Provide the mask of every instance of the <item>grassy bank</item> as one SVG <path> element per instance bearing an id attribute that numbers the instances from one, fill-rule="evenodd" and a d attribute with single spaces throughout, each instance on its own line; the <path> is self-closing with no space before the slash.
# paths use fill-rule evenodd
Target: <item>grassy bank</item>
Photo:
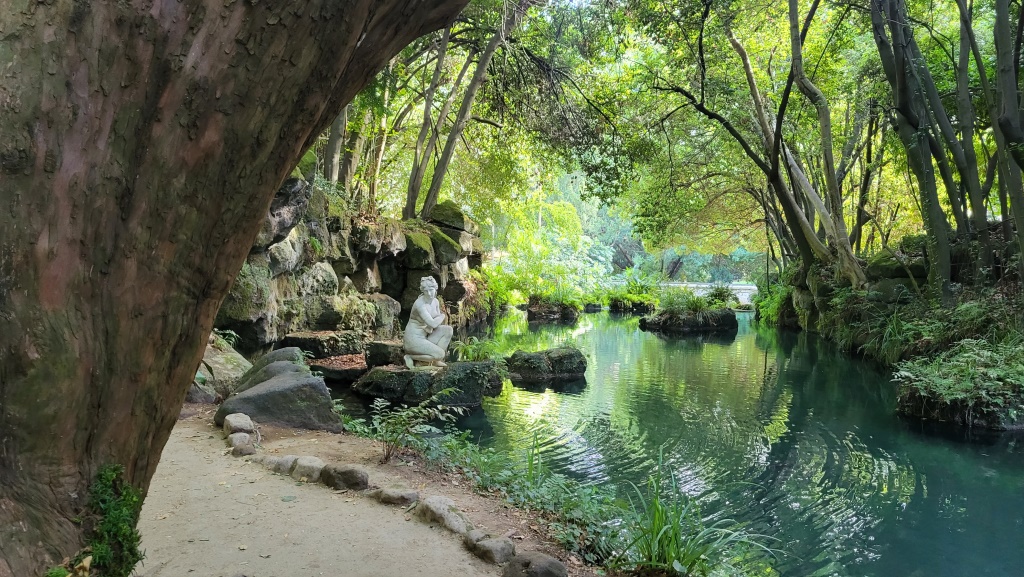
<path id="1" fill-rule="evenodd" d="M 862 354 L 879 362 L 892 371 L 899 390 L 898 410 L 905 415 L 995 429 L 1015 429 L 1024 427 L 1024 294 L 1019 283 L 1003 283 L 994 287 L 961 290 L 956 295 L 956 303 L 948 307 L 908 289 L 888 295 L 879 290 L 858 290 L 815 284 L 817 294 L 812 294 L 816 309 L 813 316 L 799 310 L 797 289 L 787 284 L 773 285 L 771 292 L 762 289 L 757 303 L 759 320 L 771 326 L 791 326 L 813 322 L 813 328 L 845 350 Z"/>

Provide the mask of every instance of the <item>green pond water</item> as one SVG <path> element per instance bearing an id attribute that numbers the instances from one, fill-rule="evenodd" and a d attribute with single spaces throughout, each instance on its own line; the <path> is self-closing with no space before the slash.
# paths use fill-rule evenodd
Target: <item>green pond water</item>
<path id="1" fill-rule="evenodd" d="M 888 375 L 865 361 L 843 354 L 815 336 L 757 328 L 742 314 L 736 336 L 668 338 L 638 330 L 638 318 L 601 313 L 584 315 L 576 326 L 531 326 L 516 312 L 496 323 L 492 333 L 508 352 L 574 344 L 588 356 L 587 383 L 559 393 L 545 388 L 529 390 L 506 383 L 503 393 L 458 423 L 486 446 L 521 455 L 537 438 L 544 463 L 551 469 L 588 482 L 626 487 L 629 480 L 640 485 L 656 467 L 660 451 L 684 491 L 701 499 L 705 513 L 744 522 L 748 530 L 778 539 L 768 544 L 783 552 L 772 564 L 784 576 L 960 577 L 1024 575 L 1024 438 L 1006 435 L 968 438 L 964 432 L 905 420 L 894 415 L 895 391 Z"/>

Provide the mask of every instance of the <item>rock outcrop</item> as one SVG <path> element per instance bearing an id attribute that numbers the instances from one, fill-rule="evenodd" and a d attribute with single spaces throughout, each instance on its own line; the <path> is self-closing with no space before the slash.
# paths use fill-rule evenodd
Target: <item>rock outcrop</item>
<path id="1" fill-rule="evenodd" d="M 547 383 L 557 381 L 574 381 L 584 378 L 587 366 L 587 360 L 581 351 L 572 347 L 563 347 L 531 353 L 517 350 L 505 360 L 512 382 L 535 383 Z"/>
<path id="2" fill-rule="evenodd" d="M 723 332 L 736 332 L 738 328 L 738 322 L 735 312 L 729 309 L 718 309 L 699 314 L 691 314 L 679 315 L 668 313 L 661 313 L 640 318 L 639 325 L 641 330 L 671 334 L 685 334 Z"/>
<path id="3" fill-rule="evenodd" d="M 437 280 L 450 315 L 449 325 L 460 326 L 481 320 L 488 313 L 477 281 L 469 276 L 470 269 L 481 265 L 482 244 L 477 236 L 480 228 L 450 201 L 438 205 L 433 222 L 406 223 L 394 220 L 354 221 L 331 214 L 325 194 L 297 179 L 288 179 L 275 198 L 259 236 L 217 316 L 214 326 L 236 332 L 241 337 L 238 349 L 248 354 L 266 351 L 290 335 L 309 332 L 353 332 L 359 342 L 342 350 L 314 351 L 315 357 L 362 352 L 365 339 L 395 339 L 419 291 L 419 279 L 430 274 Z"/>
<path id="4" fill-rule="evenodd" d="M 454 389 L 455 393 L 438 400 L 441 404 L 453 406 L 479 406 L 484 396 L 497 396 L 501 390 L 502 379 L 497 365 L 493 360 L 473 362 L 455 362 L 440 370 L 427 367 L 408 369 L 403 366 L 392 365 L 375 367 L 357 381 L 352 388 L 356 393 L 366 396 L 385 399 L 393 403 L 416 404 L 423 402 L 445 389 Z"/>

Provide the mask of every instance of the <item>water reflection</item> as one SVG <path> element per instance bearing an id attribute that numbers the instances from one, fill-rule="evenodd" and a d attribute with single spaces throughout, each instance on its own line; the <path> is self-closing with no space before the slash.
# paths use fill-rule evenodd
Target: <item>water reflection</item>
<path id="1" fill-rule="evenodd" d="M 887 376 L 868 363 L 842 355 L 814 336 L 757 330 L 742 318 L 736 337 L 665 338 L 639 331 L 636 318 L 603 313 L 584 315 L 576 326 L 529 326 L 521 315 L 508 316 L 495 325 L 493 335 L 509 353 L 518 348 L 530 351 L 572 343 L 584 350 L 589 362 L 585 388 L 560 393 L 544 386 L 529 390 L 508 384 L 498 398 L 486 400 L 484 410 L 460 422 L 485 444 L 518 455 L 536 439 L 548 467 L 593 483 L 641 482 L 657 463 L 660 449 L 684 490 L 706 501 L 705 510 L 745 522 L 751 530 L 779 538 L 778 547 L 788 552 L 774 564 L 782 575 L 960 576 L 1024 574 L 1024 462 L 1021 442 L 1005 435 L 980 443 L 921 432 L 921 424 L 902 421 L 891 414 L 896 398 Z"/>

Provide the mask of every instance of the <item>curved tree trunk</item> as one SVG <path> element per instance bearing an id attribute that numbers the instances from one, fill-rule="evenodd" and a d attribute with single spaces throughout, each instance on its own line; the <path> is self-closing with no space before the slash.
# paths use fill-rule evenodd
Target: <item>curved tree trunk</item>
<path id="1" fill-rule="evenodd" d="M 145 491 L 199 360 L 216 311 L 248 252 L 274 193 L 303 151 L 390 57 L 417 36 L 448 24 L 466 0 L 311 0 L 303 2 L 89 2 L 54 0 L 13 5 L 2 0 L 0 111 L 0 365 L 0 576 L 30 576 L 74 553 L 83 545 L 82 527 L 74 522 L 87 502 L 89 483 L 101 465 L 124 464 L 126 480 Z"/>

